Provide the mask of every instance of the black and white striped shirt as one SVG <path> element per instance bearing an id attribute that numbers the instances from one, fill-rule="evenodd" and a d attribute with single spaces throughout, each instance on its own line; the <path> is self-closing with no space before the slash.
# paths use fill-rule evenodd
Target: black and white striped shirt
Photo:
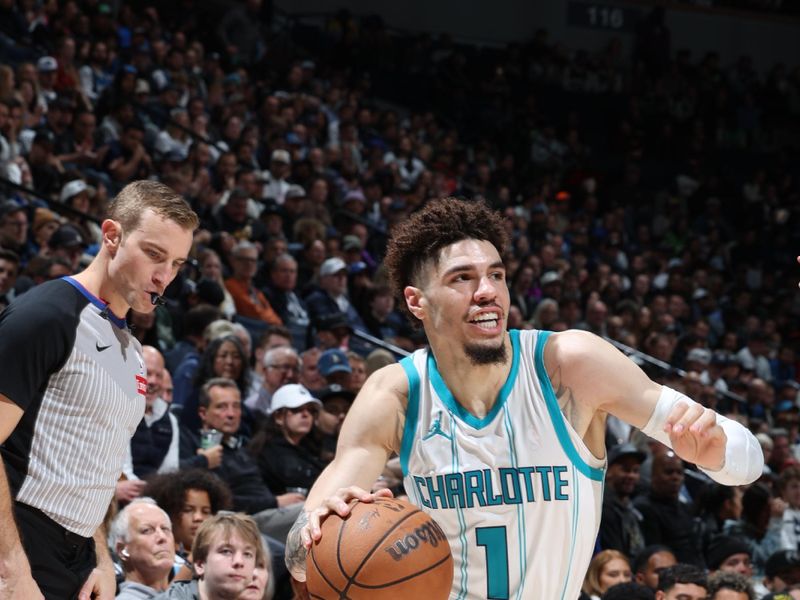
<path id="1" fill-rule="evenodd" d="M 140 343 L 130 334 L 125 322 L 108 311 L 105 303 L 90 293 L 71 277 L 39 285 L 12 302 L 0 316 L 0 392 L 24 410 L 24 415 L 13 432 L 0 449 L 15 500 L 39 509 L 67 530 L 85 537 L 92 537 L 102 521 L 113 495 L 131 437 L 144 413 L 146 378 Z"/>

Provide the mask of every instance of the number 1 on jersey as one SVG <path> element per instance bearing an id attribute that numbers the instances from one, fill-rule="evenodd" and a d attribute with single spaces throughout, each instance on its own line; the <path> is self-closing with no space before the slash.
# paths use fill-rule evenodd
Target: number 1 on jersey
<path id="1" fill-rule="evenodd" d="M 484 547 L 486 555 L 487 573 L 487 598 L 495 600 L 509 600 L 509 581 L 506 526 L 495 526 L 493 527 L 480 527 L 476 529 L 476 541 L 478 546 Z"/>

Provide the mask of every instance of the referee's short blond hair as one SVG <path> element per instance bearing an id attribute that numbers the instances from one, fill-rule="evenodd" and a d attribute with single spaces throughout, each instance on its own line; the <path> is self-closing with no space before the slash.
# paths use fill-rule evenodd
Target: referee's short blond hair
<path id="1" fill-rule="evenodd" d="M 176 223 L 183 228 L 192 231 L 198 227 L 199 223 L 198 217 L 183 197 L 171 188 L 159 182 L 147 180 L 139 180 L 126 185 L 118 194 L 109 206 L 107 217 L 120 223 L 124 231 L 135 231 L 139 225 L 143 213 L 148 208 L 160 216 Z"/>

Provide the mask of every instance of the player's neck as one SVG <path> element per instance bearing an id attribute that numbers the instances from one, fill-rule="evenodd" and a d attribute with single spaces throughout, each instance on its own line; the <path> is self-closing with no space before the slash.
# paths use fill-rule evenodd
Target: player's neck
<path id="1" fill-rule="evenodd" d="M 432 342 L 431 348 L 437 363 L 438 371 L 455 399 L 472 414 L 479 418 L 485 416 L 492 408 L 500 390 L 507 380 L 511 368 L 513 351 L 507 335 L 504 341 L 506 347 L 506 362 L 483 365 L 475 365 L 461 348 L 454 349 L 452 344 L 438 345 Z"/>

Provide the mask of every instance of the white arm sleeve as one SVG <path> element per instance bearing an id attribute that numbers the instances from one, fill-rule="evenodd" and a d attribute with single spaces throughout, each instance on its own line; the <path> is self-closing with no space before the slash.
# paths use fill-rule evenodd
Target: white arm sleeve
<path id="1" fill-rule="evenodd" d="M 712 471 L 699 467 L 705 473 L 716 482 L 726 485 L 735 486 L 751 483 L 760 477 L 763 471 L 764 459 L 763 451 L 754 435 L 738 422 L 717 414 L 716 421 L 726 434 L 725 463 L 719 471 Z M 682 402 L 690 406 L 696 403 L 687 396 L 666 386 L 662 386 L 662 391 L 656 406 L 648 422 L 641 431 L 672 449 L 672 445 L 668 434 L 663 431 L 667 418 L 675 405 Z"/>

